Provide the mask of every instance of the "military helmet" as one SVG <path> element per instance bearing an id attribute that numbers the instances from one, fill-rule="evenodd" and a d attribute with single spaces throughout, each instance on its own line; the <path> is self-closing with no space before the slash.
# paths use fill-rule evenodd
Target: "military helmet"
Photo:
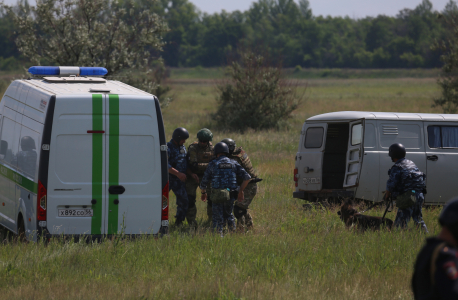
<path id="1" fill-rule="evenodd" d="M 223 142 L 218 142 L 214 147 L 214 154 L 215 156 L 220 153 L 224 153 L 229 154 L 229 149 L 228 145 Z"/>
<path id="2" fill-rule="evenodd" d="M 189 134 L 187 130 L 185 128 L 179 127 L 180 128 L 176 128 L 173 133 L 172 138 L 175 142 L 179 143 L 181 140 L 185 140 L 189 138 Z"/>
<path id="3" fill-rule="evenodd" d="M 402 144 L 398 143 L 394 143 L 396 144 L 392 144 L 389 148 L 389 155 L 391 158 L 400 159 L 405 157 L 406 156 L 406 152 L 405 148 Z"/>
<path id="4" fill-rule="evenodd" d="M 439 217 L 439 221 L 440 225 L 446 227 L 450 230 L 454 237 L 457 243 L 458 243 L 458 197 L 450 201 L 443 209 Z"/>
<path id="5" fill-rule="evenodd" d="M 22 151 L 32 151 L 30 150 L 36 149 L 35 142 L 30 136 L 25 136 L 21 138 L 21 147 Z"/>
<path id="6" fill-rule="evenodd" d="M 226 138 L 221 141 L 221 142 L 225 143 L 225 145 L 226 143 L 229 149 L 229 153 L 231 153 L 235 150 L 236 146 L 236 142 L 233 140 L 229 138 Z"/>
<path id="7" fill-rule="evenodd" d="M 204 129 L 199 130 L 197 134 L 197 137 L 199 141 L 203 142 L 207 142 L 212 141 L 213 136 L 212 132 L 208 129 L 206 128 L 202 128 Z"/>

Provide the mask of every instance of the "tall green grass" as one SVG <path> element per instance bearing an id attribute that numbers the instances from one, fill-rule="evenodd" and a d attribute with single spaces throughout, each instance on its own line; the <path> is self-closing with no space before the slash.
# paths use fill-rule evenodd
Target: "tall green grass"
<path id="1" fill-rule="evenodd" d="M 55 238 L 47 246 L 41 243 L 5 244 L 0 246 L 0 296 L 7 299 L 275 299 L 412 299 L 410 281 L 414 260 L 426 237 L 411 225 L 407 230 L 382 231 L 361 233 L 346 228 L 336 213 L 338 208 L 303 210 L 303 201 L 292 199 L 294 158 L 303 121 L 310 116 L 331 111 L 350 110 L 439 112 L 431 107 L 431 99 L 438 91 L 434 79 L 338 79 L 317 79 L 308 81 L 306 103 L 293 114 L 289 126 L 280 131 L 248 132 L 244 134 L 213 130 L 215 143 L 229 136 L 246 150 L 263 181 L 258 184 L 259 190 L 250 210 L 255 222 L 255 229 L 246 233 L 228 234 L 222 238 L 209 230 L 206 214 L 206 204 L 197 200 L 199 229 L 195 231 L 186 226 L 176 229 L 172 218 L 176 211 L 175 196 L 171 193 L 171 231 L 169 236 L 157 239 L 151 238 L 105 240 L 100 243 L 66 242 Z M 211 113 L 216 110 L 215 89 L 211 84 L 196 85 L 174 85 L 175 100 L 163 113 L 168 139 L 177 126 L 187 127 L 191 135 L 187 145 L 193 141 L 198 130 L 205 126 L 212 128 Z M 424 210 L 425 221 L 432 235 L 438 233 L 437 219 L 440 209 Z M 381 216 L 383 211 L 375 208 L 368 214 Z M 394 212 L 387 216 L 394 219 Z"/>

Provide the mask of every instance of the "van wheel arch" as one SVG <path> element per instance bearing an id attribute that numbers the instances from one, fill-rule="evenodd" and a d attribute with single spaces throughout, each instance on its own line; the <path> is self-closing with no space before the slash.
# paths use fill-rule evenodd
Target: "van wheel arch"
<path id="1" fill-rule="evenodd" d="M 25 225 L 24 218 L 21 212 L 18 214 L 17 225 L 17 237 L 18 241 L 22 241 L 21 242 L 26 240 L 25 229 Z"/>

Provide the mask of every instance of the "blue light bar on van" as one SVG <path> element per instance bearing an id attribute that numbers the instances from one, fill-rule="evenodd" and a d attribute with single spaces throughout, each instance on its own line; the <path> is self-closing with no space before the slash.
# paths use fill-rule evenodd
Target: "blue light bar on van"
<path id="1" fill-rule="evenodd" d="M 108 72 L 106 68 L 100 67 L 67 67 L 39 66 L 32 66 L 27 71 L 33 75 L 42 76 L 68 76 L 72 75 L 81 76 L 105 76 Z"/>

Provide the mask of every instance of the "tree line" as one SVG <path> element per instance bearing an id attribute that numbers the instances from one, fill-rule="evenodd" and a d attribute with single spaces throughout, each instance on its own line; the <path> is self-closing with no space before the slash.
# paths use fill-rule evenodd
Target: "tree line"
<path id="1" fill-rule="evenodd" d="M 456 1 L 450 1 L 442 11 L 436 11 L 429 0 L 423 0 L 413 9 L 403 9 L 394 17 L 382 15 L 357 19 L 346 17 L 314 16 L 308 0 L 261 0 L 254 2 L 248 10 L 209 14 L 200 12 L 197 7 L 187 0 L 161 0 L 157 1 L 135 0 L 137 7 L 153 11 L 168 24 L 169 31 L 163 34 L 164 50 L 161 54 L 167 66 L 176 67 L 212 67 L 226 65 L 226 58 L 239 47 L 260 47 L 285 67 L 346 68 L 432 68 L 441 66 L 440 51 L 431 49 L 431 45 L 437 40 L 445 39 L 448 33 L 447 26 L 438 16 L 455 13 L 457 9 Z M 0 19 L 0 68 L 14 68 L 14 61 L 8 58 L 22 59 L 15 43 L 17 28 L 7 12 L 1 11 Z M 26 0 L 19 0 L 18 4 L 28 5 Z"/>
<path id="2" fill-rule="evenodd" d="M 168 25 L 169 31 L 163 35 L 164 50 L 161 54 L 167 66 L 178 67 L 212 67 L 225 65 L 227 55 L 242 45 L 246 47 L 260 47 L 282 63 L 284 67 L 351 68 L 429 68 L 441 66 L 440 51 L 431 49 L 431 45 L 438 39 L 444 39 L 447 34 L 447 25 L 438 18 L 438 13 L 445 15 L 457 12 L 456 2 L 451 0 L 441 12 L 436 11 L 429 0 L 422 0 L 415 9 L 403 9 L 394 17 L 382 15 L 357 19 L 346 17 L 332 17 L 314 16 L 308 0 L 261 0 L 254 2 L 247 11 L 222 12 L 213 14 L 202 13 L 189 0 L 163 0 L 157 1 L 135 0 L 139 8 L 147 7 L 161 17 Z M 10 56 L 20 60 L 20 53 L 15 43 L 17 28 L 8 13 L 1 11 L 0 19 L 0 67 L 9 68 L 16 66 Z M 20 0 L 18 4 L 28 5 L 26 0 Z"/>

